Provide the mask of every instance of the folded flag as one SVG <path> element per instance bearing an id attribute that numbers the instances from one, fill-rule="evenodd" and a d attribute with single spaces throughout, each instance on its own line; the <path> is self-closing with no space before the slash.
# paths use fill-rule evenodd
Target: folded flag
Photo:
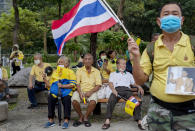
<path id="1" fill-rule="evenodd" d="M 127 100 L 127 101 L 125 105 L 125 112 L 130 115 L 133 116 L 134 109 L 140 104 L 136 98 L 132 96 Z"/>
<path id="2" fill-rule="evenodd" d="M 68 13 L 64 15 L 62 19 L 53 21 L 52 24 L 52 30 L 53 38 L 57 47 L 57 54 L 61 56 L 62 52 L 65 42 L 74 37 L 80 35 L 87 33 L 92 33 L 101 32 L 106 30 L 114 25 L 118 22 L 116 18 L 113 15 L 107 8 L 101 0 L 80 0 L 78 4 L 71 9 Z"/>
<path id="3" fill-rule="evenodd" d="M 132 96 L 128 99 L 136 105 L 136 107 L 140 104 L 138 100 L 133 96 Z"/>

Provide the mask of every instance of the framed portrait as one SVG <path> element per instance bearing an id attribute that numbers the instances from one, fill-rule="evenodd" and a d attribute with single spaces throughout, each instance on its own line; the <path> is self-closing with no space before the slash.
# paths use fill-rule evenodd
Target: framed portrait
<path id="1" fill-rule="evenodd" d="M 184 95 L 195 95 L 195 68 L 193 67 L 169 67 L 168 70 L 168 72 L 166 84 L 166 88 L 165 93 L 169 94 Z"/>

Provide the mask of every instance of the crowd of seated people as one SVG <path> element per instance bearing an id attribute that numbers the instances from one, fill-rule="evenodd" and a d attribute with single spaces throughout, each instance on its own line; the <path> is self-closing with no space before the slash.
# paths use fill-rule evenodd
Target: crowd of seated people
<path id="1" fill-rule="evenodd" d="M 97 61 L 97 68 L 93 67 L 94 59 L 92 55 L 88 53 L 84 55 L 82 55 L 78 65 L 76 73 L 70 68 L 70 61 L 68 57 L 62 56 L 58 59 L 57 64 L 56 70 L 54 70 L 51 76 L 47 76 L 45 73 L 46 68 L 52 66 L 48 63 L 43 62 L 41 53 L 36 53 L 34 56 L 34 64 L 30 72 L 29 80 L 29 84 L 27 90 L 28 96 L 30 103 L 29 109 L 33 109 L 38 106 L 37 99 L 36 101 L 35 93 L 46 90 L 49 90 L 48 105 L 48 117 L 49 121 L 45 124 L 45 128 L 47 128 L 55 125 L 54 119 L 55 117 L 55 107 L 58 100 L 58 90 L 60 89 L 61 93 L 61 97 L 64 111 L 64 122 L 61 128 L 65 129 L 69 127 L 69 121 L 71 117 L 71 103 L 78 116 L 78 120 L 73 121 L 73 126 L 77 127 L 83 124 L 87 127 L 89 127 L 92 125 L 89 119 L 90 114 L 93 112 L 99 99 L 108 99 L 108 102 L 106 116 L 105 118 L 106 120 L 101 129 L 108 129 L 110 126 L 110 122 L 113 110 L 116 104 L 119 99 L 118 94 L 128 99 L 129 97 L 133 95 L 132 90 L 133 87 L 137 87 L 137 91 L 143 95 L 143 91 L 141 87 L 135 84 L 133 77 L 126 68 L 128 63 L 125 59 L 121 58 L 117 59 L 115 51 L 101 51 L 99 54 L 99 58 Z M 7 74 L 4 68 L 0 66 L 0 76 L 1 78 L 0 83 L 2 88 L 0 91 L 0 100 L 4 98 L 9 98 L 9 90 L 7 87 Z M 141 130 L 140 124 L 141 116 L 141 110 L 139 105 L 134 112 L 134 119 L 138 122 L 138 126 Z M 85 114 L 83 114 L 80 104 L 82 102 L 88 103 L 87 109 Z M 33 79 L 35 79 L 34 85 L 33 83 Z"/>
<path id="2" fill-rule="evenodd" d="M 34 55 L 34 61 L 35 65 L 33 65 L 30 75 L 29 80 L 29 86 L 27 90 L 28 92 L 29 100 L 31 104 L 28 108 L 32 109 L 36 107 L 37 105 L 35 94 L 37 92 L 45 90 L 49 90 L 48 105 L 48 117 L 49 121 L 45 124 L 45 128 L 47 128 L 55 125 L 54 119 L 55 117 L 55 106 L 58 100 L 58 90 L 60 89 L 61 93 L 61 97 L 64 111 L 64 122 L 61 128 L 65 129 L 69 127 L 69 121 L 71 117 L 71 102 L 74 109 L 78 115 L 78 119 L 73 122 L 73 126 L 77 127 L 83 124 L 87 127 L 89 127 L 92 125 L 89 119 L 90 114 L 93 112 L 99 99 L 107 98 L 108 100 L 107 110 L 105 119 L 106 119 L 105 123 L 103 124 L 102 129 L 108 129 L 110 126 L 110 122 L 111 118 L 115 105 L 119 99 L 118 94 L 119 94 L 127 99 L 133 95 L 132 88 L 136 87 L 138 92 L 143 95 L 143 89 L 134 82 L 134 78 L 130 73 L 126 71 L 126 60 L 122 58 L 117 59 L 115 51 L 108 51 L 108 53 L 102 50 L 99 54 L 99 58 L 97 62 L 97 68 L 93 67 L 94 59 L 92 55 L 88 53 L 83 56 L 82 66 L 77 69 L 76 73 L 70 69 L 70 61 L 66 56 L 61 56 L 58 60 L 56 70 L 54 70 L 51 76 L 47 76 L 44 71 L 45 71 L 46 67 L 51 66 L 51 65 L 42 61 L 42 56 L 38 53 Z M 141 109 L 139 105 L 134 112 L 134 118 L 138 123 L 138 128 L 142 129 L 140 125 L 141 117 Z M 83 114 L 80 104 L 84 102 L 88 104 L 87 109 L 85 114 Z M 32 82 L 33 76 L 35 79 L 35 83 L 33 86 Z"/>

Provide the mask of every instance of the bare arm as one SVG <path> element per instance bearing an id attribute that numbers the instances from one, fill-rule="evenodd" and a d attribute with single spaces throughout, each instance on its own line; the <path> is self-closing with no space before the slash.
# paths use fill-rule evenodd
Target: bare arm
<path id="1" fill-rule="evenodd" d="M 149 76 L 143 72 L 143 71 L 140 65 L 140 58 L 141 56 L 138 45 L 136 43 L 131 37 L 129 40 L 128 38 L 128 50 L 131 54 L 129 55 L 132 56 L 131 59 L 133 62 L 133 75 L 136 83 L 140 85 L 143 85 L 145 81 L 146 82 L 149 78 Z"/>
<path id="2" fill-rule="evenodd" d="M 144 91 L 142 87 L 139 85 L 137 85 L 136 83 L 133 85 L 131 85 L 138 88 L 138 94 L 141 94 L 143 96 L 144 95 Z"/>
<path id="3" fill-rule="evenodd" d="M 81 100 L 82 98 L 83 100 L 84 95 L 81 90 L 80 84 L 77 84 L 77 90 L 79 94 Z"/>
<path id="4" fill-rule="evenodd" d="M 117 97 L 118 95 L 118 93 L 114 87 L 113 83 L 111 82 L 109 82 L 109 86 L 112 91 L 112 93 L 116 95 Z"/>
<path id="5" fill-rule="evenodd" d="M 138 85 L 143 85 L 149 78 L 149 76 L 144 73 L 140 65 L 140 57 L 133 59 L 133 75 L 136 83 L 140 84 Z"/>
<path id="6" fill-rule="evenodd" d="M 49 88 L 51 86 L 49 82 L 46 78 L 47 77 L 43 77 L 43 79 L 45 83 L 46 88 Z"/>
<path id="7" fill-rule="evenodd" d="M 94 93 L 98 91 L 100 89 L 101 85 L 96 85 L 93 89 L 89 90 L 93 93 Z"/>
<path id="8" fill-rule="evenodd" d="M 87 92 L 85 94 L 86 97 L 90 97 L 93 93 L 97 92 L 101 86 L 102 85 L 96 85 L 94 88 Z"/>
<path id="9" fill-rule="evenodd" d="M 70 84 L 66 84 L 64 85 L 60 83 L 58 83 L 58 86 L 61 88 L 70 89 L 74 88 L 74 85 Z"/>

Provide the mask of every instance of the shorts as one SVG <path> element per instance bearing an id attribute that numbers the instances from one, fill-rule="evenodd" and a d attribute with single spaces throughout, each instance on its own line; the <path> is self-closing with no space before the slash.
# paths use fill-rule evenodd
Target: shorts
<path id="1" fill-rule="evenodd" d="M 71 101 L 73 102 L 75 100 L 80 103 L 81 101 L 78 91 L 75 91 L 73 94 Z M 97 95 L 97 92 L 94 93 L 88 98 L 85 100 L 89 102 L 93 100 L 97 103 L 97 97 L 98 99 Z M 83 100 L 82 99 L 82 101 L 83 101 Z"/>

